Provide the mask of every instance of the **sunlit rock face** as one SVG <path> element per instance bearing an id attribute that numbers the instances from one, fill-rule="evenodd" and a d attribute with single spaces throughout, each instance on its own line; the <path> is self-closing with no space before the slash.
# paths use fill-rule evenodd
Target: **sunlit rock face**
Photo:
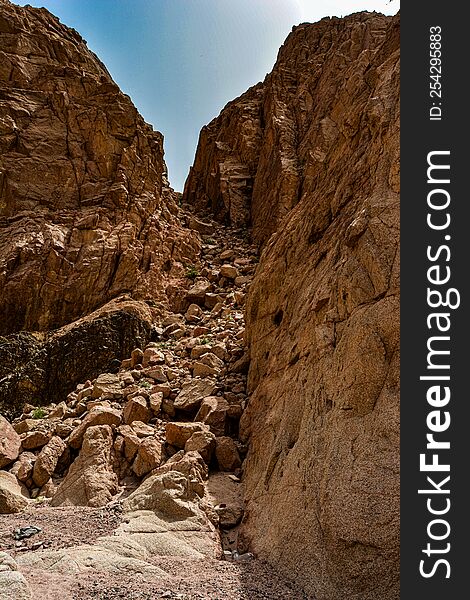
<path id="1" fill-rule="evenodd" d="M 178 209 L 167 181 L 163 152 L 163 137 L 142 119 L 129 98 L 120 91 L 103 65 L 76 31 L 63 25 L 45 9 L 23 8 L 3 1 L 0 5 L 0 288 L 1 335 L 25 329 L 42 331 L 61 326 L 90 312 L 120 294 L 130 292 L 136 297 L 158 296 L 162 291 L 162 267 L 170 271 L 172 260 L 194 252 L 195 240 L 183 235 L 176 215 Z"/>
<path id="2" fill-rule="evenodd" d="M 361 13 L 342 19 L 327 19 L 295 28 L 281 49 L 275 67 L 263 82 L 229 104 L 201 133 L 198 151 L 185 190 L 185 199 L 199 208 L 211 209 L 220 220 L 253 226 L 253 239 L 264 248 L 246 306 L 246 340 L 250 351 L 249 391 L 251 398 L 241 424 L 242 438 L 250 443 L 244 474 L 247 507 L 243 527 L 246 546 L 296 580 L 316 600 L 399 598 L 399 31 L 399 17 L 391 18 L 373 13 Z"/>

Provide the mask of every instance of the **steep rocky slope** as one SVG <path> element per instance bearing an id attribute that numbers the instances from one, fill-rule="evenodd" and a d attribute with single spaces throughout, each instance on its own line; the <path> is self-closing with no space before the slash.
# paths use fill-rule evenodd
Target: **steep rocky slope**
<path id="1" fill-rule="evenodd" d="M 44 330 L 59 327 L 95 309 L 120 294 L 137 290 L 142 296 L 151 291 L 154 300 L 161 288 L 162 272 L 171 268 L 171 260 L 179 258 L 186 246 L 176 214 L 177 208 L 166 179 L 162 135 L 144 122 L 129 98 L 121 92 L 97 57 L 90 51 L 77 32 L 64 26 L 45 9 L 21 8 L 3 1 L 0 24 L 0 274 L 2 323 L 0 333 L 9 333 L 23 329 Z"/>
<path id="2" fill-rule="evenodd" d="M 144 122 L 129 98 L 120 91 L 99 59 L 92 53 L 77 32 L 65 26 L 45 9 L 23 8 L 4 0 L 0 4 L 0 289 L 0 335 L 17 334 L 23 330 L 44 333 L 35 337 L 22 334 L 0 340 L 0 406 L 14 403 L 15 398 L 31 402 L 45 401 L 48 393 L 52 401 L 58 393 L 68 393 L 83 376 L 94 376 L 128 354 L 138 341 L 144 345 L 150 338 L 152 311 L 146 304 L 136 305 L 132 300 L 166 301 L 165 284 L 183 269 L 181 262 L 194 260 L 200 246 L 193 232 L 181 226 L 176 199 L 166 179 L 162 135 Z M 64 331 L 49 339 L 47 333 L 84 317 L 88 320 Z M 12 356 L 16 357 L 14 374 L 10 374 Z M 115 304 L 106 304 L 117 297 L 122 299 Z"/>
<path id="3" fill-rule="evenodd" d="M 250 444 L 244 473 L 247 507 L 244 522 L 245 545 L 297 580 L 316 600 L 398 598 L 399 508 L 399 254 L 399 19 L 363 12 L 343 19 L 327 19 L 295 28 L 280 51 L 276 65 L 267 79 L 227 106 L 218 117 L 202 130 L 194 164 L 185 187 L 184 199 L 201 209 L 212 210 L 219 220 L 252 225 L 254 241 L 265 247 L 246 303 L 246 337 L 251 359 L 248 387 L 251 397 L 241 425 L 242 439 Z"/>

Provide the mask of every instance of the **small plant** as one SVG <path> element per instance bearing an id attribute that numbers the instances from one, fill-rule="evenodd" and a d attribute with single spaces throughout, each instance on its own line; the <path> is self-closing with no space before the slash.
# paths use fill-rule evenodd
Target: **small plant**
<path id="1" fill-rule="evenodd" d="M 209 237 L 208 236 L 205 240 L 205 244 L 206 243 L 210 245 L 212 245 L 216 244 L 216 242 L 213 238 Z"/>
<path id="2" fill-rule="evenodd" d="M 188 267 L 186 271 L 186 277 L 193 280 L 198 277 L 199 273 L 199 272 L 195 266 L 193 265 L 192 265 Z"/>
<path id="3" fill-rule="evenodd" d="M 147 381 L 144 380 L 139 383 L 139 386 L 145 388 L 150 388 L 151 386 L 151 384 Z"/>
<path id="4" fill-rule="evenodd" d="M 47 413 L 46 412 L 42 407 L 36 407 L 32 412 L 32 418 L 35 419 L 41 419 L 45 417 Z"/>
<path id="5" fill-rule="evenodd" d="M 200 339 L 200 343 L 201 345 L 205 345 L 210 343 L 210 340 L 206 337 L 204 337 Z"/>

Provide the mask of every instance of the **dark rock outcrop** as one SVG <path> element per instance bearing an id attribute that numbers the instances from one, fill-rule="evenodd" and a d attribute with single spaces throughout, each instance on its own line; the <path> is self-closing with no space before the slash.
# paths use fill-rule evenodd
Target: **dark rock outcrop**
<path id="1" fill-rule="evenodd" d="M 25 403 L 41 406 L 53 402 L 59 402 L 84 379 L 92 379 L 102 372 L 112 370 L 117 367 L 122 359 L 128 356 L 136 345 L 145 346 L 152 336 L 152 319 L 150 309 L 140 302 L 124 301 L 111 301 L 106 307 L 91 314 L 46 336 L 23 332 L 0 338 L 0 412 L 11 416 L 17 414 Z"/>

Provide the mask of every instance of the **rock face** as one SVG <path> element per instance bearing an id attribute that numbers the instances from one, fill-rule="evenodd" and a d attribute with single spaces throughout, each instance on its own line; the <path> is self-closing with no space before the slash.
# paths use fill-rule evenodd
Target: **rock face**
<path id="1" fill-rule="evenodd" d="M 163 152 L 163 137 L 142 119 L 128 97 L 121 93 L 104 66 L 90 50 L 77 32 L 64 26 L 46 10 L 1 3 L 0 52 L 0 284 L 2 288 L 0 335 L 25 329 L 42 331 L 59 327 L 89 313 L 118 295 L 133 291 L 141 297 L 155 296 L 162 292 L 161 273 L 171 269 L 171 264 L 195 245 L 190 235 L 183 236 L 177 216 L 178 209 L 167 181 Z"/>
<path id="2" fill-rule="evenodd" d="M 399 407 L 399 19 L 364 12 L 342 19 L 327 19 L 295 28 L 281 49 L 275 67 L 267 79 L 230 104 L 201 133 L 197 154 L 185 188 L 184 200 L 203 210 L 211 209 L 219 220 L 252 225 L 254 241 L 265 247 L 245 304 L 246 337 L 251 357 L 248 386 L 250 401 L 241 421 L 241 439 L 250 444 L 243 475 L 247 505 L 243 526 L 244 541 L 249 548 L 300 583 L 309 595 L 320 600 L 395 598 L 399 597 Z"/>
<path id="3" fill-rule="evenodd" d="M 121 93 L 105 68 L 76 31 L 65 26 L 46 10 L 0 3 L 0 284 L 2 291 L 0 299 L 0 336 L 9 336 L 0 343 L 0 408 L 7 411 L 16 402 L 44 403 L 46 392 L 52 400 L 70 391 L 81 378 L 93 377 L 107 369 L 114 358 L 120 360 L 132 350 L 129 338 L 141 337 L 143 346 L 150 340 L 148 320 L 133 306 L 129 312 L 122 301 L 118 307 L 109 301 L 119 298 L 165 302 L 165 275 L 182 268 L 180 261 L 191 261 L 198 247 L 195 233 L 181 228 L 175 194 L 168 185 L 163 157 L 163 137 L 141 118 L 128 96 Z M 50 330 L 59 328 L 85 317 L 87 322 L 78 321 L 74 333 L 67 330 L 47 335 Z M 21 331 L 46 332 L 40 339 L 29 337 Z M 87 317 L 95 310 L 96 324 Z M 143 302 L 141 313 L 150 310 Z"/>

